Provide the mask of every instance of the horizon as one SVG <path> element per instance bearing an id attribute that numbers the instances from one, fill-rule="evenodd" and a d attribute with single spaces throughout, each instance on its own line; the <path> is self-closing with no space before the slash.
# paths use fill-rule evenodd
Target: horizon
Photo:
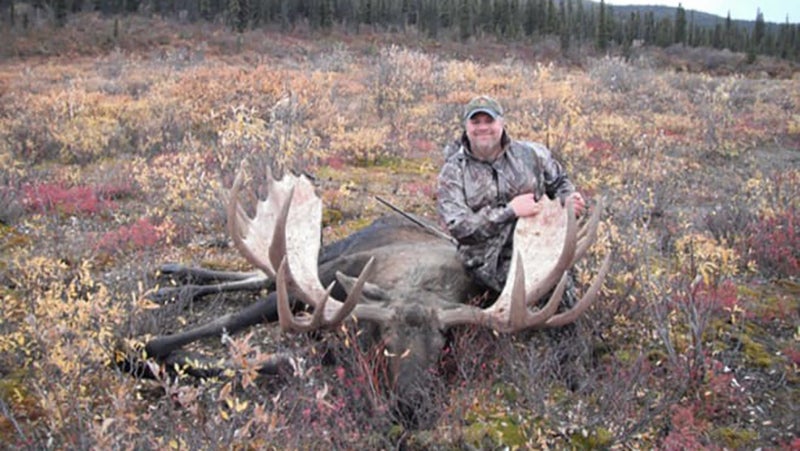
<path id="1" fill-rule="evenodd" d="M 664 6 L 677 8 L 681 3 L 686 12 L 693 10 L 726 18 L 729 12 L 733 20 L 755 21 L 759 9 L 761 11 L 766 22 L 785 23 L 788 15 L 789 23 L 800 23 L 800 2 L 785 2 L 781 0 L 760 0 L 756 2 L 738 0 L 734 1 L 713 0 L 605 0 L 605 3 L 614 6 Z"/>

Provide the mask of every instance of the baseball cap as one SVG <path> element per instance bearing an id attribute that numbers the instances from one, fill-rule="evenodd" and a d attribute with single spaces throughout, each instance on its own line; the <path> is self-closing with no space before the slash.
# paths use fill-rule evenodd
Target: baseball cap
<path id="1" fill-rule="evenodd" d="M 478 113 L 486 113 L 494 119 L 496 119 L 503 116 L 503 110 L 500 104 L 494 99 L 486 95 L 482 95 L 472 99 L 466 106 L 464 111 L 465 111 L 463 118 L 464 121 L 468 120 Z"/>

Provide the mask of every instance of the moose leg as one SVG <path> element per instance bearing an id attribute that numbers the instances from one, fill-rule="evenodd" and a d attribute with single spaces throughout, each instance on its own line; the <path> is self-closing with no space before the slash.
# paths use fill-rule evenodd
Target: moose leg
<path id="1" fill-rule="evenodd" d="M 263 274 L 259 271 L 246 272 L 213 270 L 200 267 L 189 267 L 184 265 L 171 263 L 162 265 L 159 269 L 159 274 L 163 277 L 168 277 L 172 279 L 177 279 L 186 282 L 192 282 L 201 284 L 243 280 L 250 279 Z"/>
<path id="2" fill-rule="evenodd" d="M 269 296 L 258 300 L 254 303 L 235 313 L 225 315 L 208 323 L 189 330 L 170 335 L 154 338 L 147 343 L 145 348 L 148 356 L 164 359 L 172 352 L 188 344 L 203 338 L 214 336 L 219 336 L 224 332 L 232 334 L 251 326 L 263 322 L 274 322 L 278 320 L 277 301 L 276 295 L 272 292 Z"/>
<path id="3" fill-rule="evenodd" d="M 155 302 L 165 302 L 171 299 L 178 297 L 183 300 L 190 301 L 196 298 L 211 294 L 217 294 L 225 292 L 242 291 L 259 291 L 270 286 L 270 280 L 264 275 L 260 273 L 254 273 L 251 278 L 237 280 L 209 285 L 195 285 L 193 284 L 175 287 L 165 287 L 161 288 L 149 295 L 149 298 Z"/>

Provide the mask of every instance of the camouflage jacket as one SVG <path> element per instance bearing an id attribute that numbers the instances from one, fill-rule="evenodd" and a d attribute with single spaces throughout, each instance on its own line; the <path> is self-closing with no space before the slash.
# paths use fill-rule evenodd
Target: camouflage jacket
<path id="1" fill-rule="evenodd" d="M 446 160 L 438 176 L 437 210 L 450 233 L 458 242 L 458 252 L 465 266 L 481 283 L 499 292 L 504 285 L 511 257 L 513 233 L 516 218 L 512 209 L 508 204 L 516 195 L 533 192 L 537 200 L 546 195 L 552 199 L 557 196 L 563 199 L 575 189 L 560 163 L 553 158 L 551 153 L 543 144 L 511 140 L 504 132 L 503 139 L 505 150 L 497 160 L 490 162 L 477 159 L 471 154 L 465 134 L 461 140 L 445 148 Z"/>

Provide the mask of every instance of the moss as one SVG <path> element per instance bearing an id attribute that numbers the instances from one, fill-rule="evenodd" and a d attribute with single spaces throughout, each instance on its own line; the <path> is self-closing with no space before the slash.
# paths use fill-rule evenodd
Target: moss
<path id="1" fill-rule="evenodd" d="M 497 393 L 500 399 L 509 402 L 515 402 L 519 397 L 519 393 L 518 389 L 514 386 L 507 383 L 500 382 L 494 385 L 494 389 L 495 393 Z"/>
<path id="2" fill-rule="evenodd" d="M 520 424 L 512 418 L 507 416 L 488 418 L 484 421 L 476 422 L 467 427 L 464 432 L 464 438 L 466 442 L 479 448 L 484 448 L 488 446 L 494 447 L 500 445 L 504 445 L 511 448 L 519 448 L 525 445 L 527 441 L 525 432 Z"/>
<path id="3" fill-rule="evenodd" d="M 323 226 L 328 226 L 328 225 L 341 223 L 343 219 L 343 214 L 341 210 L 337 209 L 325 208 L 323 212 L 322 222 Z"/>
<path id="4" fill-rule="evenodd" d="M 601 427 L 590 431 L 584 431 L 579 433 L 575 433 L 571 436 L 570 441 L 573 448 L 585 450 L 606 449 L 613 444 L 614 438 L 613 434 L 607 429 Z"/>
<path id="5" fill-rule="evenodd" d="M 203 259 L 200 264 L 200 266 L 207 269 L 223 271 L 240 270 L 247 271 L 253 269 L 248 267 L 242 268 L 231 268 L 231 263 L 224 261 L 212 259 Z"/>
<path id="6" fill-rule="evenodd" d="M 16 248 L 22 248 L 31 244 L 31 240 L 29 236 L 19 232 L 16 228 L 0 223 L 0 251 L 4 251 Z"/>
<path id="7" fill-rule="evenodd" d="M 713 442 L 726 448 L 727 449 L 748 449 L 758 438 L 758 432 L 747 429 L 741 429 L 734 427 L 728 426 L 715 429 L 710 433 Z"/>
<path id="8" fill-rule="evenodd" d="M 27 392 L 23 384 L 23 378 L 20 372 L 12 373 L 0 379 L 0 399 L 8 403 L 18 400 L 25 397 Z"/>
<path id="9" fill-rule="evenodd" d="M 360 217 L 347 222 L 346 228 L 352 232 L 357 231 L 369 225 L 373 220 L 373 218 L 367 217 Z"/>
<path id="10" fill-rule="evenodd" d="M 780 279 L 774 284 L 755 287 L 751 286 L 740 287 L 738 293 L 741 300 L 746 300 L 745 309 L 757 318 L 771 318 L 775 316 L 783 316 L 788 312 L 796 312 L 800 306 L 800 296 L 796 296 L 800 290 L 800 285 L 788 280 Z"/>
<path id="11" fill-rule="evenodd" d="M 627 364 L 633 362 L 636 358 L 636 354 L 626 349 L 620 349 L 615 353 L 616 359 L 617 357 L 618 362 Z"/>
<path id="12" fill-rule="evenodd" d="M 744 354 L 747 361 L 757 366 L 764 368 L 768 368 L 778 362 L 777 358 L 769 353 L 765 346 L 762 344 L 757 342 L 747 334 L 740 334 L 739 340 L 743 347 Z"/>
<path id="13" fill-rule="evenodd" d="M 501 446 L 513 449 L 521 449 L 526 447 L 539 421 L 538 417 L 514 414 L 520 409 L 509 409 L 508 405 L 514 402 L 520 394 L 518 388 L 510 384 L 504 383 L 495 383 L 490 395 L 483 398 L 487 402 L 475 402 L 465 415 L 464 420 L 467 425 L 463 430 L 463 438 L 464 442 L 479 449 L 492 449 Z"/>
<path id="14" fill-rule="evenodd" d="M 0 378 L 0 400 L 13 408 L 17 415 L 29 416 L 35 412 L 38 408 L 36 400 L 25 385 L 25 372 L 21 370 L 17 370 Z"/>

